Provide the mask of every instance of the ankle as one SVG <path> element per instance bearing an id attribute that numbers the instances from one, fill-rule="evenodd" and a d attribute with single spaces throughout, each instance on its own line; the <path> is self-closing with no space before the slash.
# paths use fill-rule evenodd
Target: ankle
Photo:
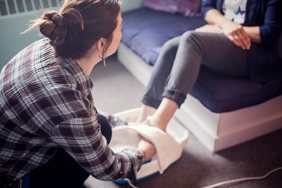
<path id="1" fill-rule="evenodd" d="M 166 131 L 166 128 L 167 126 L 174 114 L 177 109 L 177 106 L 175 102 L 169 99 L 164 98 L 162 101 L 162 102 L 159 107 L 155 112 L 149 119 L 149 124 L 155 127 L 157 127 L 164 131 Z"/>
<path id="2" fill-rule="evenodd" d="M 143 122 L 147 120 L 147 117 L 153 115 L 156 110 L 155 108 L 149 106 L 143 105 L 142 106 L 136 120 L 137 123 Z"/>

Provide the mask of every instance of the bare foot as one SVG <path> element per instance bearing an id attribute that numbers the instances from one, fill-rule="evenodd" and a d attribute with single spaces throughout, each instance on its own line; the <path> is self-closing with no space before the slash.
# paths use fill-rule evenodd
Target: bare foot
<path id="1" fill-rule="evenodd" d="M 149 116 L 153 115 L 156 110 L 155 108 L 149 106 L 143 105 L 142 105 L 139 113 L 137 117 L 136 122 L 139 123 L 146 121 L 148 116 Z"/>

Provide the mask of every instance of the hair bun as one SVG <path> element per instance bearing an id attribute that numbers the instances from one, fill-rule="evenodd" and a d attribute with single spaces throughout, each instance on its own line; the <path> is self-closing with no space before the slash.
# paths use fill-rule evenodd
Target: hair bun
<path id="1" fill-rule="evenodd" d="M 54 11 L 51 11 L 44 14 L 42 20 L 43 18 L 43 22 L 40 26 L 40 31 L 43 35 L 47 37 L 51 40 L 51 44 L 54 45 L 59 45 L 63 43 L 66 35 L 66 30 L 63 16 Z"/>
<path id="2" fill-rule="evenodd" d="M 64 24 L 64 20 L 62 16 L 56 12 L 49 12 L 51 13 L 47 13 L 46 16 L 46 17 L 59 27 L 62 27 Z"/>

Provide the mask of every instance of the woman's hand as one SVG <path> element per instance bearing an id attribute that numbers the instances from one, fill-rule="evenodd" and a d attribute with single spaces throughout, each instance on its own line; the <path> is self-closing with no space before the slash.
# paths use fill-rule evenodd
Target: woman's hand
<path id="1" fill-rule="evenodd" d="M 245 31 L 243 27 L 243 26 L 240 25 L 232 22 L 225 22 L 225 23 L 218 25 L 220 26 L 216 25 L 208 24 L 196 29 L 195 30 L 195 31 L 202 32 L 221 33 L 222 33 L 228 37 L 235 45 L 243 49 L 250 49 L 251 43 L 250 37 L 248 35 Z"/>
<path id="2" fill-rule="evenodd" d="M 223 33 L 237 46 L 243 49 L 250 49 L 251 44 L 251 40 L 250 36 L 254 35 L 255 34 L 250 35 L 250 31 L 249 32 L 248 30 L 249 34 L 245 31 L 248 31 L 242 26 L 229 20 L 217 10 L 215 9 L 210 9 L 206 14 L 205 20 L 211 25 L 218 27 L 221 31 Z M 258 34 L 259 37 L 259 33 L 258 28 L 256 31 L 255 29 L 256 39 Z M 251 31 L 254 32 L 253 29 Z"/>
<path id="3" fill-rule="evenodd" d="M 243 26 L 240 25 L 230 21 L 226 22 L 224 22 L 219 25 L 219 27 L 223 32 L 236 46 L 241 47 L 241 48 L 246 50 L 250 49 L 251 45 L 251 40 L 247 33 L 245 31 L 243 27 Z"/>
<path id="4" fill-rule="evenodd" d="M 142 138 L 138 145 L 138 149 L 142 151 L 143 151 L 144 156 L 143 161 L 149 160 L 154 156 L 156 151 L 155 150 L 154 146 L 149 142 L 143 139 Z"/>
<path id="5" fill-rule="evenodd" d="M 204 32 L 219 33 L 223 33 L 223 32 L 218 26 L 214 25 L 206 24 L 208 25 L 205 25 L 194 30 L 200 32 Z"/>

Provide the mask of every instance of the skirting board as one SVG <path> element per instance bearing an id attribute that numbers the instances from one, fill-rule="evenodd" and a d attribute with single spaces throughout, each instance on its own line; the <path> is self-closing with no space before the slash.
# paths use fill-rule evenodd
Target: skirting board
<path id="1" fill-rule="evenodd" d="M 282 111 L 279 104 L 282 104 L 282 96 L 277 97 L 258 105 L 230 112 L 222 113 L 214 113 L 205 107 L 195 98 L 189 95 L 188 96 L 185 102 L 175 115 L 176 120 L 177 119 L 186 127 L 210 150 L 215 152 L 239 144 L 257 137 L 282 128 Z M 121 42 L 117 53 L 119 61 L 145 86 L 148 82 L 152 70 L 152 66 L 148 65 L 137 55 L 123 44 Z"/>

